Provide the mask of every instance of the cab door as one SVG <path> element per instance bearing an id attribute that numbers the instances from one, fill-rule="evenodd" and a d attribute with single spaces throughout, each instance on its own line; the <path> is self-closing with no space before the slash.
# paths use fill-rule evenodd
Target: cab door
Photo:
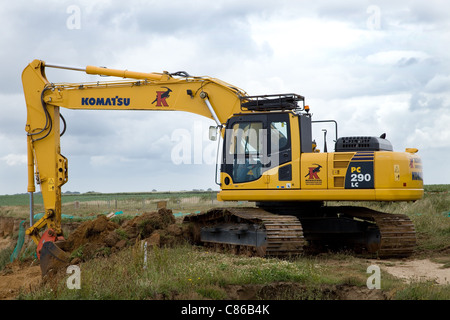
<path id="1" fill-rule="evenodd" d="M 267 119 L 268 135 L 268 157 L 270 162 L 266 172 L 269 189 L 288 189 L 292 188 L 293 174 L 294 169 L 292 162 L 292 151 L 291 126 L 289 120 L 289 113 L 280 113 L 278 114 L 269 114 Z"/>
<path id="2" fill-rule="evenodd" d="M 267 159 L 267 115 L 241 115 L 233 117 L 227 123 L 225 131 L 221 172 L 221 181 L 223 189 L 264 189 L 268 187 L 261 178 L 265 169 L 268 164 Z"/>

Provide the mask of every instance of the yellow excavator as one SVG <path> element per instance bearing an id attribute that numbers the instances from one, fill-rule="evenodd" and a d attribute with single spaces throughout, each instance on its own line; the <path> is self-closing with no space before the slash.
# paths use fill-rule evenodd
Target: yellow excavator
<path id="1" fill-rule="evenodd" d="M 224 201 L 253 201 L 257 207 L 245 208 L 215 208 L 199 214 L 186 217 L 185 222 L 193 225 L 195 242 L 221 249 L 226 248 L 234 252 L 262 256 L 277 256 L 294 255 L 310 250 L 344 248 L 381 257 L 403 257 L 411 254 L 416 244 L 414 225 L 406 215 L 392 214 L 355 206 L 327 206 L 326 201 L 414 201 L 423 197 L 422 163 L 416 148 L 408 148 L 403 152 L 396 152 L 385 136 L 366 136 L 338 137 L 335 120 L 336 139 L 334 152 L 319 152 L 312 136 L 312 125 L 323 120 L 314 121 L 303 96 L 296 94 L 276 94 L 252 96 L 235 86 L 214 78 L 192 76 L 185 72 L 144 73 L 90 66 L 79 68 L 48 64 L 40 60 L 34 60 L 23 70 L 22 79 L 27 109 L 26 127 L 28 151 L 28 191 L 30 195 L 30 227 L 26 232 L 37 245 L 37 251 L 43 274 L 59 262 L 67 263 L 67 255 L 58 245 L 64 240 L 61 227 L 61 188 L 68 180 L 68 160 L 61 154 L 60 137 L 64 134 L 66 122 L 60 113 L 60 108 L 93 110 L 131 110 L 184 111 L 204 116 L 215 121 L 216 126 L 210 128 L 211 139 L 220 142 L 220 174 L 215 177 L 221 189 L 217 199 Z M 45 74 L 46 67 L 78 71 L 93 75 L 117 77 L 116 81 L 101 81 L 90 83 L 50 83 Z M 44 216 L 36 222 L 32 221 L 33 193 L 35 189 L 35 182 L 40 185 L 45 208 Z"/>

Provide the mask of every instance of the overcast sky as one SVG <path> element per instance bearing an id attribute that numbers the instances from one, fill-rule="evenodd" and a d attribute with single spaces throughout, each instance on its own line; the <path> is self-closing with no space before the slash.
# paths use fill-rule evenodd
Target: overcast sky
<path id="1" fill-rule="evenodd" d="M 0 195 L 27 192 L 26 145 L 26 110 L 21 81 L 22 70 L 34 59 L 42 59 L 48 63 L 83 67 L 91 65 L 145 72 L 184 71 L 197 76 L 209 75 L 240 87 L 251 95 L 294 92 L 305 96 L 315 120 L 334 119 L 339 122 L 339 136 L 367 135 L 378 136 L 385 131 L 396 152 L 409 147 L 418 148 L 423 162 L 425 184 L 450 183 L 450 5 L 447 1 L 272 1 L 220 0 L 188 1 L 184 0 L 122 1 L 4 1 L 0 7 L 0 58 L 2 62 L 0 84 Z M 81 191 L 118 192 L 216 189 L 214 155 L 216 144 L 207 140 L 207 129 L 214 121 L 186 113 L 80 111 L 61 109 L 67 123 L 67 131 L 61 140 L 61 153 L 69 159 L 69 182 L 63 186 L 63 191 Z M 47 70 L 49 82 L 79 82 L 97 80 L 97 78 L 72 71 Z M 191 143 L 192 151 L 189 163 L 178 163 L 176 157 L 182 136 L 190 138 L 182 143 Z M 322 127 L 328 129 L 329 147 L 334 138 L 332 128 L 324 126 L 315 129 L 314 137 L 322 148 Z"/>

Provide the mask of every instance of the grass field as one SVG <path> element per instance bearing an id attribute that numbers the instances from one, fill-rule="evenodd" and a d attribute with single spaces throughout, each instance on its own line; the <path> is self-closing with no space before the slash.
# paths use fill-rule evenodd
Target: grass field
<path id="1" fill-rule="evenodd" d="M 131 193 L 98 193 L 92 192 L 77 194 L 62 194 L 61 198 L 62 204 L 72 203 L 76 201 L 82 202 L 99 201 L 126 200 L 139 202 L 144 200 L 173 199 L 195 197 L 201 197 L 205 199 L 210 199 L 211 195 L 215 196 L 217 192 L 201 191 L 197 192 L 153 192 Z M 24 194 L 6 195 L 0 195 L 0 206 L 14 206 L 29 205 L 29 195 L 25 193 Z M 34 194 L 34 201 L 36 205 L 43 204 L 42 194 L 39 192 Z"/>
<path id="2" fill-rule="evenodd" d="M 254 288 L 252 299 L 320 299 L 340 299 L 340 293 L 347 287 L 366 293 L 367 268 L 373 261 L 354 257 L 346 253 L 326 254 L 315 256 L 302 256 L 287 260 L 251 258 L 224 253 L 209 253 L 206 249 L 184 245 L 169 248 L 154 248 L 148 252 L 150 264 L 144 266 L 143 252 L 135 245 L 117 253 L 83 262 L 82 290 L 68 290 L 64 278 L 28 293 L 21 293 L 18 298 L 25 299 L 216 299 L 236 299 L 235 292 Z M 418 241 L 418 249 L 414 259 L 434 259 L 442 263 L 444 268 L 450 269 L 450 185 L 433 185 L 425 187 L 425 197 L 417 202 L 386 203 L 369 202 L 357 204 L 386 212 L 407 214 L 415 224 Z M 123 209 L 129 213 L 152 209 L 158 201 L 167 201 L 168 208 L 193 212 L 215 205 L 215 193 L 207 192 L 190 193 L 152 193 L 63 195 L 63 212 L 81 216 Z M 382 293 L 386 299 L 412 300 L 419 299 L 450 300 L 450 285 L 438 285 L 429 281 L 418 281 L 407 284 L 383 271 L 382 276 L 383 282 Z M 24 195 L 0 196 L 0 214 L 28 218 L 28 196 Z M 36 207 L 39 207 L 41 199 L 36 195 Z M 0 256 L 9 256 L 10 252 L 5 250 Z M 252 205 L 252 203 L 242 203 L 239 205 Z M 128 203 L 129 208 L 120 207 Z"/>
<path id="3" fill-rule="evenodd" d="M 114 211 L 120 211 L 133 214 L 149 210 L 156 210 L 158 201 L 166 201 L 168 208 L 176 211 L 187 212 L 202 210 L 212 207 L 227 205 L 239 205 L 250 206 L 254 204 L 245 202 L 220 202 L 216 200 L 217 191 L 193 191 L 191 192 L 153 192 L 131 193 L 96 193 L 92 192 L 80 194 L 63 194 L 61 198 L 63 214 L 82 216 L 88 214 L 99 214 Z M 5 216 L 15 216 L 19 218 L 27 218 L 29 215 L 29 194 L 16 194 L 14 195 L 0 195 L 0 215 Z M 426 185 L 424 198 L 430 201 L 439 202 L 435 210 L 449 211 L 450 209 L 447 205 L 445 194 L 450 191 L 450 185 Z M 420 215 L 420 211 L 426 211 L 427 205 L 420 200 L 417 205 L 412 207 L 404 202 L 398 203 L 377 202 L 369 203 L 370 207 L 383 210 L 393 210 L 397 213 L 407 213 L 402 211 L 402 207 L 417 211 Z M 44 210 L 42 195 L 39 193 L 34 193 L 34 212 L 38 213 Z M 425 208 L 420 208 L 421 204 Z"/>
<path id="4" fill-rule="evenodd" d="M 234 206 L 251 206 L 251 203 L 243 202 L 219 202 L 216 197 L 217 192 L 211 191 L 200 191 L 198 192 L 147 192 L 139 193 L 94 193 L 72 194 L 63 194 L 61 198 L 63 214 L 73 216 L 80 216 L 93 215 L 120 211 L 124 213 L 133 215 L 139 213 L 156 210 L 160 201 L 165 202 L 167 207 L 177 213 L 193 213 L 213 207 L 233 205 Z M 17 194 L 15 195 L 0 195 L 0 215 L 5 216 L 11 216 L 26 219 L 29 217 L 29 194 Z M 39 192 L 34 195 L 34 214 L 44 212 L 44 208 L 42 196 Z"/>

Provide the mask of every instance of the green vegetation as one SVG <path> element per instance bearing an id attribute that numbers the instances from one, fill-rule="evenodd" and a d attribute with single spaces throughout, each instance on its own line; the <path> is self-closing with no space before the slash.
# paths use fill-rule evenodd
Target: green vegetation
<path id="1" fill-rule="evenodd" d="M 12 247 L 8 247 L 0 251 L 0 271 L 3 270 L 6 265 L 10 263 L 10 259 L 11 255 L 13 252 L 14 248 Z"/>
<path id="2" fill-rule="evenodd" d="M 53 285 L 46 286 L 30 294 L 21 296 L 25 299 L 152 299 L 223 299 L 228 296 L 227 287 L 234 286 L 258 285 L 281 282 L 294 283 L 316 287 L 322 283 L 321 279 L 325 277 L 328 283 L 339 282 L 339 278 L 332 279 L 326 277 L 327 269 L 313 260 L 307 258 L 290 260 L 251 258 L 220 253 L 214 253 L 188 246 L 179 246 L 174 248 L 154 248 L 148 251 L 148 264 L 144 264 L 143 252 L 136 248 L 131 248 L 106 258 L 91 260 L 82 265 L 82 288 L 78 290 L 70 290 L 66 288 L 64 281 L 59 280 L 56 292 Z M 322 297 L 309 296 L 310 299 Z M 255 298 L 262 298 L 256 293 Z"/>
<path id="3" fill-rule="evenodd" d="M 72 218 L 90 216 L 113 212 L 121 212 L 127 215 L 135 215 L 143 212 L 156 210 L 159 202 L 165 202 L 167 207 L 175 212 L 191 213 L 217 206 L 230 205 L 236 206 L 249 205 L 247 202 L 235 202 L 225 203 L 217 201 L 217 192 L 213 191 L 191 191 L 189 192 L 154 192 L 132 193 L 110 193 L 106 194 L 90 192 L 81 194 L 74 193 L 62 194 L 61 198 L 63 214 Z M 17 194 L 15 195 L 0 195 L 0 215 L 27 219 L 29 215 L 29 194 Z M 43 200 L 41 193 L 35 193 L 34 198 L 34 213 L 40 213 L 44 212 Z"/>
<path id="4" fill-rule="evenodd" d="M 208 252 L 207 249 L 184 245 L 168 248 L 148 248 L 147 264 L 144 264 L 144 254 L 140 246 L 136 245 L 100 258 L 84 261 L 81 266 L 81 290 L 68 290 L 66 284 L 67 274 L 62 272 L 50 281 L 28 293 L 21 293 L 19 299 L 214 299 L 342 299 L 342 292 L 347 287 L 354 289 L 364 298 L 364 294 L 370 294 L 365 284 L 368 277 L 367 267 L 380 261 L 357 258 L 345 253 L 303 256 L 288 260 L 252 258 L 223 253 Z M 425 186 L 424 198 L 415 202 L 370 202 L 349 204 L 369 207 L 385 212 L 407 214 L 415 224 L 418 241 L 417 259 L 427 258 L 443 264 L 443 268 L 450 268 L 450 185 Z M 157 201 L 164 199 L 168 203 L 168 207 L 188 203 L 190 198 L 197 198 L 189 211 L 194 212 L 200 206 L 209 207 L 212 192 L 198 193 L 167 194 L 157 193 L 119 194 L 76 194 L 63 196 L 64 212 L 78 217 L 95 216 L 100 213 L 110 212 L 116 209 L 99 206 L 75 209 L 74 202 L 87 203 L 94 201 L 118 201 L 118 210 L 122 210 L 121 204 L 135 202 L 136 206 L 113 218 L 119 223 L 135 215 L 144 200 L 154 201 L 155 206 L 144 210 L 155 210 Z M 441 285 L 428 281 L 418 281 L 407 283 L 387 273 L 382 270 L 382 298 L 402 300 L 429 299 L 450 300 L 450 285 Z M 16 216 L 26 218 L 28 214 L 28 199 L 26 195 L 0 196 L 0 215 Z M 13 248 L 0 249 L 0 271 L 8 262 Z M 123 230 L 117 229 L 118 236 L 122 239 L 129 238 Z M 80 247 L 78 251 L 72 253 L 72 258 L 79 256 L 84 248 Z M 29 260 L 35 247 L 27 250 Z M 336 203 L 340 205 L 347 205 L 350 203 Z M 245 293 L 249 296 L 238 296 Z"/>
<path id="5" fill-rule="evenodd" d="M 134 201 L 138 202 L 142 200 L 174 199 L 183 198 L 200 197 L 205 200 L 209 200 L 218 193 L 214 191 L 187 191 L 185 192 L 151 192 L 129 193 L 98 193 L 94 192 L 80 193 L 63 193 L 61 197 L 62 204 L 71 203 L 75 201 L 83 202 L 96 201 L 111 201 L 115 200 L 122 201 L 120 200 Z M 29 206 L 29 194 L 23 193 L 24 194 L 6 195 L 0 195 L 0 206 Z M 43 204 L 42 194 L 39 191 L 34 194 L 34 203 L 37 205 Z"/>
<path id="6" fill-rule="evenodd" d="M 61 274 L 38 289 L 26 294 L 21 294 L 20 299 L 95 299 L 120 300 L 163 299 L 228 299 L 232 298 L 259 299 L 305 299 L 309 300 L 338 299 L 342 297 L 342 288 L 349 287 L 360 291 L 360 298 L 365 299 L 364 294 L 371 294 L 366 287 L 367 275 L 367 266 L 378 262 L 356 258 L 345 254 L 302 257 L 286 260 L 236 256 L 232 254 L 208 252 L 206 249 L 183 245 L 172 248 L 151 248 L 148 252 L 148 263 L 144 263 L 144 255 L 139 246 L 131 247 L 110 256 L 87 261 L 81 265 L 81 290 L 69 290 L 66 285 L 66 274 Z M 382 276 L 382 294 L 385 299 L 411 300 L 420 299 L 450 299 L 450 285 L 437 285 L 431 282 L 415 282 L 409 285 L 383 271 Z M 249 295 L 246 296 L 233 296 L 237 288 Z"/>
<path id="7" fill-rule="evenodd" d="M 450 300 L 450 286 L 448 285 L 445 286 L 439 285 L 431 281 L 416 281 L 406 286 L 395 294 L 395 298 L 399 300 Z"/>
<path id="8" fill-rule="evenodd" d="M 450 185 L 448 184 L 438 184 L 434 185 L 425 185 L 424 188 L 425 192 L 446 192 L 450 191 Z"/>

